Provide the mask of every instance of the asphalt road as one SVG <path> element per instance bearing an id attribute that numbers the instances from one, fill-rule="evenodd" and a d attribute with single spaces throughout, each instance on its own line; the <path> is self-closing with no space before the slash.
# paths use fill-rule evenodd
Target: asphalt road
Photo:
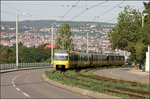
<path id="1" fill-rule="evenodd" d="M 54 86 L 48 84 L 44 82 L 41 78 L 42 72 L 43 74 L 45 70 L 51 70 L 49 69 L 33 69 L 35 70 L 30 70 L 18 71 L 6 73 L 1 74 L 1 82 L 0 87 L 1 85 L 1 89 L 0 94 L 1 92 L 0 98 L 89 98 L 91 97 L 84 96 L 74 93 L 71 92 Z"/>
<path id="2" fill-rule="evenodd" d="M 141 71 L 135 70 L 132 68 L 112 68 L 110 69 L 101 69 L 94 72 L 97 74 L 103 76 L 114 78 L 116 78 L 128 80 L 140 82 L 144 82 L 149 83 L 149 76 L 150 78 L 149 73 L 145 73 Z"/>

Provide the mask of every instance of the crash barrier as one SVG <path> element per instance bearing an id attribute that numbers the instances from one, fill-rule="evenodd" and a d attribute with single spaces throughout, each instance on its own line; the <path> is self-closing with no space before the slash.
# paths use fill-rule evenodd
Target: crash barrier
<path id="1" fill-rule="evenodd" d="M 34 67 L 38 67 L 51 66 L 51 63 L 45 63 L 39 62 L 41 63 L 19 63 L 17 68 L 16 63 L 4 64 L 0 64 L 0 70 L 12 69 L 19 68 L 27 68 Z"/>

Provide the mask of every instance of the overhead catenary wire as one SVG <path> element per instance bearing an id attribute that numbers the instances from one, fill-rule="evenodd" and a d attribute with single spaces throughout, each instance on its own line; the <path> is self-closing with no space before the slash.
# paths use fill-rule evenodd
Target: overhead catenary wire
<path id="1" fill-rule="evenodd" d="M 87 8 L 78 14 L 74 16 L 74 17 L 69 20 L 70 21 L 71 21 L 80 15 L 88 10 L 100 5 L 106 2 L 106 1 L 103 2 L 98 4 L 91 7 Z"/>
<path id="2" fill-rule="evenodd" d="M 73 9 L 73 8 L 77 6 L 77 4 L 81 1 L 78 1 L 78 3 L 77 1 L 75 5 L 72 5 L 71 9 L 70 9 L 61 17 L 61 21 L 64 17 L 65 16 Z"/>
<path id="3" fill-rule="evenodd" d="M 109 21 L 109 23 L 114 20 L 118 18 L 119 17 L 114 17 L 116 18 L 113 18 L 109 20 L 105 21 L 105 23 L 108 23 Z"/>
<path id="4" fill-rule="evenodd" d="M 92 4 L 92 3 L 87 4 L 87 2 L 87 0 L 86 1 L 85 0 L 86 4 L 84 4 L 85 7 L 83 8 L 88 9 L 86 11 L 82 12 L 81 13 L 81 14 L 79 12 L 79 15 L 77 15 L 74 19 L 79 16 L 86 17 L 89 17 L 87 16 L 83 16 L 81 15 L 83 13 L 87 11 L 88 10 L 93 7 Z M 71 9 L 68 9 L 68 10 L 64 15 L 63 18 L 60 14 L 58 17 L 58 18 L 57 17 L 51 16 L 53 17 L 55 17 L 51 19 L 56 19 L 57 18 L 57 19 L 60 18 L 59 19 L 62 18 L 62 19 L 65 18 L 66 17 L 70 18 L 69 17 L 71 18 L 75 16 L 67 16 L 69 12 L 70 15 L 70 12 L 74 12 L 71 10 L 72 11 L 68 11 Z M 5 4 L 5 2 L 1 2 L 6 5 L 8 8 L 8 5 L 11 9 L 12 8 L 18 11 L 22 12 L 24 10 L 22 9 L 17 8 L 17 6 L 13 6 L 11 5 L 9 6 L 9 2 L 7 5 L 7 3 Z M 103 6 L 105 5 L 98 6 L 95 5 L 97 9 L 97 7 L 103 7 L 101 6 L 106 7 L 111 7 L 114 5 L 109 5 Z M 70 5 L 66 5 L 66 7 L 70 7 L 72 9 L 76 7 L 72 7 L 76 4 L 72 4 Z M 62 6 L 61 4 L 57 5 L 59 4 L 52 5 L 54 4 L 50 4 L 49 6 Z M 48 6 L 48 4 L 44 4 L 40 3 L 42 4 L 32 4 L 35 5 L 45 5 L 43 6 L 47 5 Z M 77 4 L 76 8 L 80 7 L 82 3 L 82 8 L 83 6 L 82 2 L 79 6 L 79 4 Z M 92 19 L 95 17 L 93 14 L 93 18 L 89 18 Z M 80 0 L 76 1 L 76 3 L 80 2 L 78 1 Z M 142 8 L 145 8 L 143 7 L 141 8 L 138 8 L 142 10 Z M 46 15 L 45 18 L 47 17 Z M 43 18 L 42 16 L 41 19 Z M 13 3 L 15 3 L 14 1 Z M 98 3 L 96 4 L 98 5 Z M 101 17 L 100 15 L 99 17 Z"/>
<path id="5" fill-rule="evenodd" d="M 5 6 L 13 9 L 19 12 L 24 12 L 24 11 L 11 6 L 7 4 L 3 3 Z"/>
<path id="6" fill-rule="evenodd" d="M 14 17 L 16 16 L 14 15 L 13 14 L 6 11 L 1 11 L 1 12 Z"/>
<path id="7" fill-rule="evenodd" d="M 107 22 L 105 23 L 110 22 L 117 19 L 119 17 L 114 17 L 116 18 L 113 18 L 104 22 Z M 140 8 L 136 10 L 139 10 L 145 8 L 143 7 Z"/>
<path id="8" fill-rule="evenodd" d="M 31 5 L 38 6 L 40 5 L 45 6 L 60 6 L 64 7 L 66 6 L 61 4 L 59 5 L 47 4 L 30 4 L 32 3 L 28 4 L 24 3 L 20 3 L 13 2 L 13 5 L 14 4 L 25 5 L 29 5 L 33 6 Z M 68 7 L 72 5 L 66 5 Z M 12 4 L 12 3 L 8 3 L 11 4 Z"/>
<path id="9" fill-rule="evenodd" d="M 115 8 L 117 7 L 124 2 L 124 0 L 112 8 L 106 11 L 100 15 L 94 18 L 93 21 L 94 21 L 105 14 L 109 12 Z"/>
<path id="10" fill-rule="evenodd" d="M 13 9 L 20 13 L 23 13 L 26 12 L 20 9 L 18 9 L 7 4 L 3 3 L 5 6 Z M 5 13 L 9 14 L 10 13 L 2 10 L 0 10 L 4 13 Z M 23 18 L 27 19 L 29 18 L 25 17 Z M 15 16 L 18 14 L 16 13 L 17 14 L 13 16 Z M 30 16 L 31 16 L 31 15 L 30 14 Z"/>

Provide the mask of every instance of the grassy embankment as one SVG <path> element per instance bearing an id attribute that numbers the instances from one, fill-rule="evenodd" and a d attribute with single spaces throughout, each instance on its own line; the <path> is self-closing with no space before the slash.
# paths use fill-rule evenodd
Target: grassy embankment
<path id="1" fill-rule="evenodd" d="M 128 88 L 132 89 L 136 89 L 144 91 L 149 91 L 149 88 L 147 87 L 133 86 L 132 85 L 128 83 L 124 83 L 122 84 L 118 82 L 119 83 L 115 83 L 111 81 L 104 82 L 106 81 L 102 80 L 95 80 L 91 78 L 87 78 L 79 76 L 75 71 L 76 70 L 69 70 L 64 73 L 68 75 L 69 75 L 69 76 L 84 80 L 89 81 L 93 81 L 91 82 L 87 82 L 78 80 L 71 79 L 68 77 L 64 77 L 66 76 L 61 75 L 61 71 L 51 70 L 53 71 L 45 71 L 45 73 L 48 78 L 61 83 L 64 84 L 72 86 L 81 88 L 89 90 L 94 91 L 101 93 L 107 94 L 120 97 L 127 98 L 128 98 L 128 96 L 123 94 L 122 92 L 121 90 L 121 92 L 122 94 L 118 95 L 119 94 L 115 94 L 109 93 L 104 91 L 104 89 L 110 89 L 116 91 L 117 91 L 114 87 L 116 86 Z M 84 69 L 80 71 L 80 73 L 88 76 L 92 76 L 96 74 L 93 74 L 93 71 L 96 69 Z M 148 84 L 142 83 L 137 83 L 141 85 L 147 85 L 148 87 Z M 89 88 L 85 86 L 82 86 L 84 85 L 91 86 L 90 88 Z M 113 87 L 106 87 L 107 85 L 111 85 Z M 93 83 L 92 82 L 99 83 L 98 85 Z M 139 95 L 140 94 L 134 93 L 131 94 Z M 144 96 L 148 98 L 148 96 L 146 95 Z M 83 84 L 83 85 L 79 85 L 82 84 Z M 118 80 L 120 80 L 119 78 Z"/>

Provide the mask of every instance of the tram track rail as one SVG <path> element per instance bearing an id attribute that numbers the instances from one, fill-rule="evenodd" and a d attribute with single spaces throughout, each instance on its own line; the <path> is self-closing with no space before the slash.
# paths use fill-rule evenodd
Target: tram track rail
<path id="1" fill-rule="evenodd" d="M 110 78 L 108 78 L 100 76 L 95 76 L 97 75 L 91 76 L 83 75 L 78 72 L 78 74 L 79 76 L 91 78 L 97 80 L 102 80 L 107 81 L 105 82 L 111 81 L 115 83 L 123 83 L 121 84 L 126 83 L 128 83 L 132 85 L 133 86 L 147 87 L 149 86 L 144 85 L 140 85 L 136 82 L 128 81 L 122 80 L 118 80 Z"/>
<path id="2" fill-rule="evenodd" d="M 96 85 L 102 85 L 106 88 L 102 89 L 106 92 L 108 92 L 114 94 L 123 94 L 129 96 L 131 98 L 142 99 L 146 99 L 145 95 L 146 96 L 149 96 L 150 92 L 148 91 L 146 91 L 134 89 L 122 87 L 109 85 L 107 85 L 109 84 L 105 85 L 102 83 L 98 83 L 93 81 L 89 81 L 82 79 L 81 79 L 67 75 L 65 72 L 61 72 L 61 76 L 62 74 L 63 76 L 71 79 L 72 80 L 81 81 L 89 83 L 92 83 Z M 113 81 L 111 82 L 120 83 L 122 82 L 118 82 L 113 79 L 114 81 L 107 79 L 107 80 L 105 79 L 100 78 L 102 79 L 96 79 L 99 78 L 99 76 L 95 76 L 98 78 L 95 79 L 95 78 L 90 76 L 84 75 L 79 73 L 79 71 L 75 72 L 81 77 L 83 77 L 88 78 L 86 77 L 93 79 L 93 78 L 96 80 Z M 86 84 L 83 84 L 79 82 L 77 84 L 81 86 L 88 87 L 86 88 L 91 88 L 94 87 Z M 116 90 L 107 89 L 109 88 L 113 88 Z M 134 86 L 131 82 L 130 84 Z M 136 86 L 138 86 L 140 85 L 136 84 Z M 142 86 L 140 86 L 140 87 L 144 87 Z M 125 82 L 128 83 L 130 82 Z"/>

